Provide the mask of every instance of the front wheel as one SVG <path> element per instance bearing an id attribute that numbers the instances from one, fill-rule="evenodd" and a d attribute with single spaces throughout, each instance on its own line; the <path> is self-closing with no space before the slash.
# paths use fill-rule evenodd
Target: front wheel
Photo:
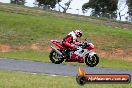
<path id="1" fill-rule="evenodd" d="M 64 60 L 64 58 L 61 58 L 63 57 L 58 54 L 53 50 L 51 51 L 49 56 L 52 63 L 59 64 L 63 62 Z"/>
<path id="2" fill-rule="evenodd" d="M 89 55 L 85 57 L 85 61 L 86 65 L 91 66 L 89 67 L 93 67 L 96 66 L 99 62 L 99 58 L 97 54 L 92 55 L 94 56 L 89 56 Z"/>

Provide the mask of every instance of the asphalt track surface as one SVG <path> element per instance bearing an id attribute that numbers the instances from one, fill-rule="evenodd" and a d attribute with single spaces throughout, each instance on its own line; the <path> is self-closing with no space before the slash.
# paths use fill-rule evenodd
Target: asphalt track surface
<path id="1" fill-rule="evenodd" d="M 38 62 L 26 60 L 20 60 L 0 58 L 0 70 L 6 70 L 21 71 L 33 73 L 45 74 L 56 75 L 71 76 L 76 76 L 77 72 L 77 70 L 79 66 L 70 65 L 58 64 L 48 63 L 42 62 Z M 132 70 L 126 70 L 118 69 L 106 68 L 96 67 L 92 67 L 84 66 L 84 70 L 85 69 L 87 74 L 130 74 L 132 78 Z"/>

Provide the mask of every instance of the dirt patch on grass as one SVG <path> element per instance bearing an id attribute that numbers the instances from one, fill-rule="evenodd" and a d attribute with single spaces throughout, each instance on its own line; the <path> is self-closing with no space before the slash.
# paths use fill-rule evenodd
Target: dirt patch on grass
<path id="1" fill-rule="evenodd" d="M 18 50 L 30 49 L 35 51 L 44 52 L 50 52 L 51 50 L 50 46 L 45 45 L 47 46 L 45 46 L 39 43 L 33 43 L 33 44 L 25 46 L 22 45 L 17 47 Z"/>
<path id="2" fill-rule="evenodd" d="M 35 44 L 31 44 L 31 46 L 29 48 L 36 51 L 39 51 L 42 52 L 40 51 L 45 52 L 50 52 L 51 48 L 50 47 L 46 45 L 47 46 L 42 45 L 39 43 L 33 43 Z"/>
<path id="3" fill-rule="evenodd" d="M 48 53 L 47 49 L 48 48 L 38 43 L 32 43 L 34 44 L 23 46 L 25 45 L 18 46 L 16 47 L 18 51 L 19 50 L 30 49 L 36 51 L 42 52 L 47 51 Z"/>
<path id="4" fill-rule="evenodd" d="M 128 49 L 116 48 L 112 48 L 111 50 L 107 50 L 106 52 L 106 50 L 96 49 L 95 51 L 100 57 L 105 58 L 119 59 L 122 60 L 132 61 L 132 48 Z"/>
<path id="5" fill-rule="evenodd" d="M 2 44 L 0 44 L 0 52 L 12 52 L 13 51 L 10 45 Z"/>
<path id="6" fill-rule="evenodd" d="M 132 48 L 127 49 L 117 48 L 113 48 L 110 50 L 96 49 L 95 48 L 95 52 L 100 56 L 98 57 L 105 58 L 118 59 L 123 60 L 132 61 Z M 22 46 L 18 46 L 15 48 L 11 47 L 10 45 L 4 44 L 0 44 L 0 52 L 12 52 L 18 50 L 30 49 L 35 51 L 44 52 L 50 52 L 51 50 L 50 46 L 46 46 L 42 45 L 39 43 L 33 43 L 33 44 L 25 46 L 21 45 Z"/>
<path id="7" fill-rule="evenodd" d="M 35 43 L 33 44 L 29 47 L 33 50 L 41 51 L 43 47 L 40 47 L 42 46 L 38 43 Z"/>

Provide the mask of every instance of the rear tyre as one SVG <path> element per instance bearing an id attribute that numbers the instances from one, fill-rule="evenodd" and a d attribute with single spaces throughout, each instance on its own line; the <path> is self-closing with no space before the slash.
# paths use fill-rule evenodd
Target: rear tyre
<path id="1" fill-rule="evenodd" d="M 63 62 L 64 60 L 64 58 L 61 58 L 63 57 L 58 54 L 57 54 L 53 49 L 50 53 L 49 57 L 52 63 L 59 64 Z"/>
<path id="2" fill-rule="evenodd" d="M 96 66 L 99 62 L 99 58 L 97 54 L 92 55 L 94 56 L 86 56 L 85 61 L 86 65 L 91 66 L 89 67 L 93 67 Z"/>

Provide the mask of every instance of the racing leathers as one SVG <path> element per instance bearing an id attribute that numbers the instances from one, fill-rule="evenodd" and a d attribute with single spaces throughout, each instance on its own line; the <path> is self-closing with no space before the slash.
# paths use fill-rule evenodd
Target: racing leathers
<path id="1" fill-rule="evenodd" d="M 76 49 L 75 45 L 81 44 L 79 43 L 81 42 L 77 41 L 77 39 L 76 35 L 74 31 L 71 32 L 64 38 L 62 42 L 63 46 L 69 49 L 69 48 L 72 49 Z"/>

